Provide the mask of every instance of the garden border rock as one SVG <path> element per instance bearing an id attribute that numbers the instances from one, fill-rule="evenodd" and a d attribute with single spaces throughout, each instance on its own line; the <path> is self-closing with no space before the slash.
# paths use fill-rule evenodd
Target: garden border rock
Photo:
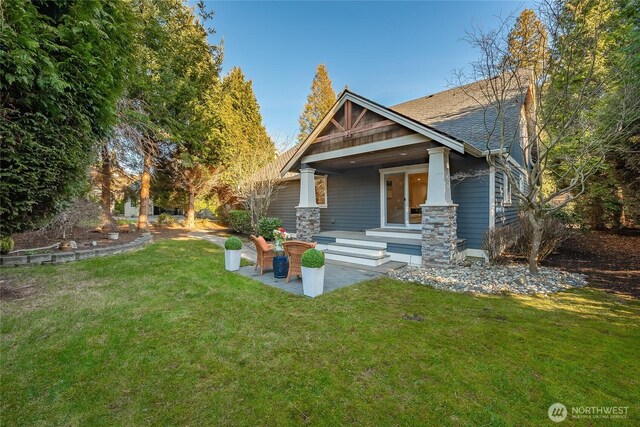
<path id="1" fill-rule="evenodd" d="M 5 267 L 26 266 L 48 264 L 60 264 L 68 262 L 90 259 L 105 256 L 136 250 L 141 248 L 152 241 L 154 237 L 149 233 L 145 233 L 132 242 L 99 248 L 78 250 L 62 252 L 27 255 L 5 256 L 0 256 L 0 267 Z"/>

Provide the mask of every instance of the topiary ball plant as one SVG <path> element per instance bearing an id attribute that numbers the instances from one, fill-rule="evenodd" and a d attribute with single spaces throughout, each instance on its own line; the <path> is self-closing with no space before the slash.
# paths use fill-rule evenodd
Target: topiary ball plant
<path id="1" fill-rule="evenodd" d="M 225 245 L 224 246 L 226 250 L 240 250 L 242 247 L 242 242 L 239 238 L 235 237 L 230 237 L 225 241 Z"/>
<path id="2" fill-rule="evenodd" d="M 316 249 L 309 249 L 303 253 L 301 260 L 301 266 L 308 268 L 320 268 L 325 265 L 325 258 L 324 253 Z"/>
<path id="3" fill-rule="evenodd" d="M 9 236 L 5 236 L 0 239 L 0 254 L 4 255 L 7 254 L 13 250 L 14 246 L 14 240 Z"/>

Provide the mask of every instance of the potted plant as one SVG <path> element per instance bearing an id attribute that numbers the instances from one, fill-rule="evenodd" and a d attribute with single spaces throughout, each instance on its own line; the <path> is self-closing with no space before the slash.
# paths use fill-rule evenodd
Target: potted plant
<path id="1" fill-rule="evenodd" d="M 111 231 L 107 233 L 107 236 L 109 240 L 118 240 L 119 236 L 119 232 L 117 231 Z"/>
<path id="2" fill-rule="evenodd" d="M 301 265 L 303 288 L 304 295 L 311 297 L 315 297 L 322 294 L 323 292 L 325 265 L 325 258 L 324 253 L 316 249 L 309 249 L 302 254 L 301 261 Z"/>
<path id="3" fill-rule="evenodd" d="M 288 259 L 285 255 L 284 251 L 283 242 L 287 240 L 290 236 L 283 227 L 281 227 L 273 230 L 274 248 L 275 255 L 273 259 L 273 269 L 275 278 L 286 278 L 288 273 L 289 264 Z"/>
<path id="4" fill-rule="evenodd" d="M 240 269 L 240 265 L 242 242 L 239 238 L 235 237 L 229 237 L 225 242 L 225 269 L 228 271 L 236 271 Z"/>

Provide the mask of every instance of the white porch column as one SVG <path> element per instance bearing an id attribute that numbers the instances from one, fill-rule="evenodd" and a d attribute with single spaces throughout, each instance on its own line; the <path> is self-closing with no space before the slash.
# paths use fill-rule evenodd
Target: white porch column
<path id="1" fill-rule="evenodd" d="M 451 197 L 450 170 L 449 165 L 449 149 L 445 147 L 429 148 L 429 164 L 427 198 L 426 203 L 422 205 L 422 262 L 423 266 L 440 265 L 451 265 L 458 259 L 457 246 L 457 215 L 456 211 L 457 205 L 453 204 Z"/>
<path id="2" fill-rule="evenodd" d="M 300 170 L 300 199 L 299 203 L 298 208 L 308 208 L 317 207 L 315 189 L 315 179 L 314 177 L 315 169 L 306 167 L 301 169 Z"/>
<path id="3" fill-rule="evenodd" d="M 449 164 L 449 153 L 450 149 L 445 147 L 428 148 L 429 161 L 427 199 L 424 206 L 448 206 L 453 205 L 451 197 L 450 169 Z"/>
<path id="4" fill-rule="evenodd" d="M 316 202 L 315 183 L 314 173 L 315 169 L 304 166 L 300 170 L 300 200 L 299 204 L 296 208 L 296 235 L 298 240 L 308 241 L 312 241 L 314 236 L 320 232 L 320 209 Z"/>

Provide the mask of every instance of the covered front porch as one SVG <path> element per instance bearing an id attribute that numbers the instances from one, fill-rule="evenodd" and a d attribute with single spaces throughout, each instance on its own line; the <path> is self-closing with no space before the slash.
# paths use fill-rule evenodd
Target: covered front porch
<path id="1" fill-rule="evenodd" d="M 472 237 L 475 248 L 479 247 L 477 230 L 488 225 L 488 182 L 474 187 L 467 182 L 452 193 L 451 172 L 487 168 L 486 162 L 467 153 L 465 144 L 431 128 L 345 90 L 332 109 L 283 167 L 282 173 L 299 172 L 287 185 L 287 193 L 278 195 L 278 201 L 289 207 L 295 202 L 295 217 L 287 224 L 294 225 L 298 238 L 323 244 L 328 258 L 344 261 L 349 256 L 366 265 L 378 265 L 396 257 L 412 264 L 427 265 L 449 265 L 464 257 L 466 240 Z M 271 213 L 286 220 L 294 209 L 276 207 Z M 463 236 L 458 237 L 460 208 L 464 219 L 462 226 Z M 326 232 L 362 233 L 358 236 L 330 235 Z M 482 201 L 466 203 L 476 197 L 474 193 L 481 194 Z"/>
<path id="2" fill-rule="evenodd" d="M 456 206 L 451 197 L 450 149 L 423 140 L 413 144 L 346 156 L 340 151 L 302 157 L 300 170 L 299 202 L 296 208 L 296 231 L 298 238 L 317 241 L 325 251 L 328 259 L 374 266 L 393 260 L 415 264 L 449 264 L 460 259 L 464 252 L 464 240 L 457 238 Z"/>

